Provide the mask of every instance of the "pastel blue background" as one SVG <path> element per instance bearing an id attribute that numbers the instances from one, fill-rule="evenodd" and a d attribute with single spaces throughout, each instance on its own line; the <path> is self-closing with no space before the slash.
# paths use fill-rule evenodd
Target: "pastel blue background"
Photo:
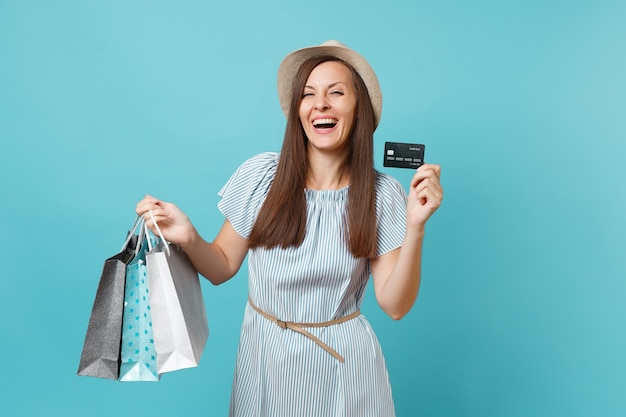
<path id="1" fill-rule="evenodd" d="M 165 375 L 159 383 L 123 383 L 75 376 L 91 307 L 104 259 L 116 253 L 134 219 L 134 204 L 147 192 L 180 205 L 207 239 L 213 239 L 223 220 L 216 207 L 218 190 L 242 160 L 261 151 L 279 150 L 285 124 L 276 96 L 275 77 L 280 60 L 291 50 L 336 38 L 361 52 L 376 69 L 384 94 L 383 118 L 375 137 L 377 167 L 408 184 L 411 172 L 382 168 L 382 151 L 385 140 L 426 143 L 426 160 L 443 165 L 444 205 L 427 226 L 420 298 L 408 316 L 395 323 L 377 308 L 370 286 L 363 310 L 375 327 L 387 358 L 398 416 L 626 416 L 626 269 L 624 265 L 626 242 L 626 114 L 626 1 L 419 1 L 338 1 L 322 3 L 279 0 L 253 1 L 54 1 L 0 0 L 0 319 L 2 323 L 0 405 L 2 416 L 226 416 L 243 306 L 246 301 L 246 268 L 221 288 L 202 281 L 211 333 L 200 367 Z"/>

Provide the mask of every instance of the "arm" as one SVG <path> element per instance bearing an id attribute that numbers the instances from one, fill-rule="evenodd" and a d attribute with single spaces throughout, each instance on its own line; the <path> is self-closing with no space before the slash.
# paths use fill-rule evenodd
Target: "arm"
<path id="1" fill-rule="evenodd" d="M 223 283 L 234 276 L 240 268 L 247 253 L 248 247 L 247 240 L 239 235 L 234 229 L 228 220 L 225 221 L 220 231 L 213 242 L 208 242 L 202 238 L 186 215 L 173 204 L 159 200 L 150 196 L 147 196 L 137 204 L 136 213 L 145 217 L 147 226 L 156 234 L 156 229 L 148 212 L 151 210 L 155 220 L 158 224 L 165 239 L 180 246 L 186 253 L 197 271 L 215 285 Z"/>
<path id="2" fill-rule="evenodd" d="M 186 252 L 195 268 L 214 285 L 222 284 L 231 278 L 237 273 L 243 262 L 247 253 L 248 247 L 247 240 L 240 236 L 234 229 L 229 221 L 226 219 L 220 231 L 212 243 L 206 242 L 196 231 L 189 243 L 181 245 L 182 249 Z"/>
<path id="3" fill-rule="evenodd" d="M 417 297 L 420 285 L 421 273 L 421 256 L 425 225 L 427 221 L 440 205 L 443 197 L 443 190 L 439 182 L 440 170 L 439 165 L 425 164 L 419 168 L 411 181 L 407 202 L 407 220 L 405 237 L 401 247 L 380 256 L 370 261 L 374 283 L 374 287 L 377 300 L 382 309 L 391 317 L 396 320 L 400 319 L 410 311 Z"/>

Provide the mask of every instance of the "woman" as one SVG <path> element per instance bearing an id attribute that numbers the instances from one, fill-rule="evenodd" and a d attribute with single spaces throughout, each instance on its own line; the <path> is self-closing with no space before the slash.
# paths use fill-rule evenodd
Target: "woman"
<path id="1" fill-rule="evenodd" d="M 412 177 L 408 196 L 398 181 L 373 169 L 373 134 L 381 116 L 382 96 L 375 73 L 363 57 L 339 43 L 332 40 L 319 46 L 301 49 L 286 56 L 279 69 L 278 83 L 281 106 L 288 119 L 281 153 L 263 153 L 243 162 L 220 192 L 221 199 L 218 206 L 227 219 L 213 242 L 203 240 L 187 217 L 173 204 L 148 196 L 137 204 L 137 213 L 144 216 L 151 210 L 166 239 L 183 247 L 197 270 L 217 286 L 235 275 L 249 253 L 249 300 L 245 310 L 231 400 L 230 416 L 394 416 L 394 407 L 384 358 L 371 326 L 359 310 L 369 275 L 373 276 L 376 299 L 384 311 L 396 320 L 402 318 L 413 306 L 419 289 L 422 245 L 425 223 L 441 203 L 443 192 L 439 182 L 440 166 L 423 164 Z M 154 227 L 147 215 L 147 225 Z"/>

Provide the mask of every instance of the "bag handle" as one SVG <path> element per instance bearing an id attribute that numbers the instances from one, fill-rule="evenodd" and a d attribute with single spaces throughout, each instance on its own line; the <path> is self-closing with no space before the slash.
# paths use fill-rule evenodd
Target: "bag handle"
<path id="1" fill-rule="evenodd" d="M 154 217 L 152 210 L 148 210 L 152 221 L 162 242 L 163 242 L 165 248 L 168 256 L 170 256 L 170 250 L 169 245 L 165 238 L 164 237 L 160 228 Z M 144 224 L 147 234 L 148 228 L 147 230 L 147 225 Z M 151 246 L 151 244 L 149 238 L 148 241 L 149 246 Z M 149 249 L 152 250 L 152 248 L 150 247 Z"/>
<path id="2" fill-rule="evenodd" d="M 146 223 L 144 221 L 143 228 L 143 232 L 146 237 L 148 247 L 148 251 L 151 252 L 153 248 L 152 242 L 150 237 L 149 232 L 150 232 Z"/>
<path id="3" fill-rule="evenodd" d="M 135 250 L 134 253 L 136 257 L 143 245 L 143 240 L 146 239 L 149 241 L 149 237 L 146 233 L 145 220 L 142 216 L 139 225 L 139 227 L 137 245 Z"/>
<path id="4" fill-rule="evenodd" d="M 138 215 L 135 220 L 133 224 L 133 225 L 129 231 L 126 239 L 120 251 L 121 252 L 125 251 L 133 235 L 134 235 L 137 228 L 142 222 L 142 218 Z"/>

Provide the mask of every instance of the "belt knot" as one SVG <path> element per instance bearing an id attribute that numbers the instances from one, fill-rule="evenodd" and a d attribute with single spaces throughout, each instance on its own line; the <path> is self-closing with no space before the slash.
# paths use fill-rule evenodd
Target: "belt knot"
<path id="1" fill-rule="evenodd" d="M 249 297 L 249 304 L 252 308 L 254 310 L 263 317 L 275 323 L 280 329 L 290 329 L 303 335 L 315 342 L 315 343 L 341 362 L 344 362 L 344 358 L 336 351 L 309 332 L 304 328 L 315 328 L 326 327 L 342 323 L 360 316 L 360 310 L 358 310 L 345 317 L 324 322 L 312 323 L 299 323 L 287 321 L 282 321 L 257 307 Z"/>

